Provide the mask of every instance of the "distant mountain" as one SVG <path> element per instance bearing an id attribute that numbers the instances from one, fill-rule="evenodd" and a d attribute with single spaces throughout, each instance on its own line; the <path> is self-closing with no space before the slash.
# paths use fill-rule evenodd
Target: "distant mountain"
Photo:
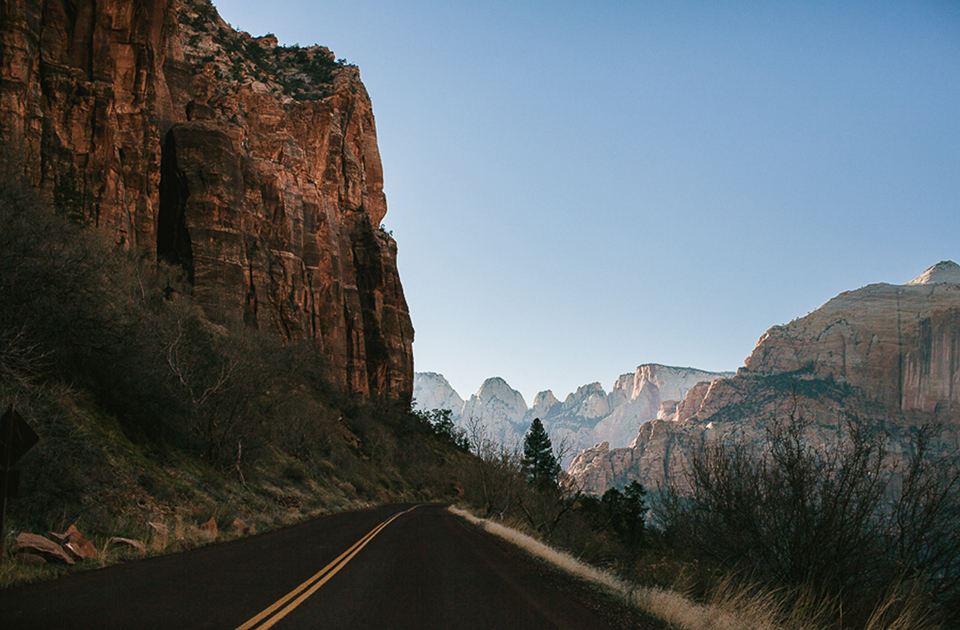
<path id="1" fill-rule="evenodd" d="M 509 386 L 502 378 L 494 377 L 484 381 L 477 393 L 473 395 L 464 403 L 459 416 L 459 425 L 467 428 L 468 419 L 474 418 L 482 422 L 492 439 L 509 446 L 520 442 L 530 423 L 526 418 L 528 408 L 521 394 Z"/>
<path id="2" fill-rule="evenodd" d="M 650 364 L 644 364 L 618 378 L 608 394 L 599 383 L 584 384 L 560 402 L 550 390 L 538 393 L 529 409 L 520 393 L 513 389 L 501 378 L 487 378 L 478 392 L 464 402 L 442 375 L 435 373 L 416 373 L 414 381 L 414 399 L 420 409 L 450 409 L 457 424 L 465 429 L 471 417 L 479 420 L 491 438 L 509 446 L 520 442 L 533 419 L 540 418 L 556 446 L 563 445 L 565 452 L 561 463 L 565 466 L 581 451 L 603 441 L 615 446 L 626 446 L 636 437 L 642 424 L 655 419 L 662 403 L 674 404 L 685 396 L 688 390 L 700 382 L 707 382 L 734 374 Z"/>
<path id="3" fill-rule="evenodd" d="M 590 492 L 600 493 L 612 486 L 636 480 L 651 488 L 677 475 L 684 467 L 691 448 L 705 435 L 735 435 L 748 441 L 761 439 L 769 422 L 796 412 L 812 423 L 809 441 L 828 443 L 836 434 L 838 420 L 852 415 L 873 425 L 886 434 L 891 461 L 911 450 L 909 435 L 916 427 L 931 423 L 942 425 L 946 440 L 960 440 L 960 265 L 944 260 L 905 285 L 875 284 L 840 294 L 806 316 L 768 330 L 735 376 L 692 387 L 678 405 L 664 405 L 658 419 L 643 425 L 635 441 L 627 448 L 617 448 L 613 442 L 600 444 L 580 454 L 569 469 Z"/>
<path id="4" fill-rule="evenodd" d="M 464 405 L 464 401 L 441 374 L 431 372 L 415 373 L 414 380 L 413 399 L 419 409 L 425 410 L 446 409 L 453 411 L 458 417 Z"/>

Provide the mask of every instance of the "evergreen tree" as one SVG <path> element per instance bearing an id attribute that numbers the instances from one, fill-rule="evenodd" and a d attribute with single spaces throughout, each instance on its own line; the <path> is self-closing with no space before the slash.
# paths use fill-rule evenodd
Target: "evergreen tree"
<path id="1" fill-rule="evenodd" d="M 552 443 L 539 418 L 535 418 L 524 438 L 522 466 L 528 483 L 539 489 L 557 488 L 560 466 L 552 450 Z"/>
<path id="2" fill-rule="evenodd" d="M 602 509 L 606 514 L 609 526 L 628 549 L 635 550 L 643 546 L 645 541 L 645 516 L 648 509 L 645 502 L 646 491 L 638 481 L 634 481 L 625 487 L 623 492 L 613 488 L 609 489 L 603 496 L 601 500 Z"/>

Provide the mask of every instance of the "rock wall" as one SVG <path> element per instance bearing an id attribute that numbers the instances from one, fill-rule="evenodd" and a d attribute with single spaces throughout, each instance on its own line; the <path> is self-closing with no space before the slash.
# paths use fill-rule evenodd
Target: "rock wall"
<path id="1" fill-rule="evenodd" d="M 909 451 L 910 428 L 931 423 L 942 424 L 947 440 L 957 440 L 960 427 L 960 266 L 945 260 L 906 285 L 875 284 L 837 296 L 807 316 L 767 331 L 736 376 L 694 386 L 680 403 L 662 406 L 657 420 L 643 425 L 629 448 L 611 449 L 606 442 L 580 453 L 569 470 L 590 492 L 599 493 L 610 487 L 636 480 L 651 488 L 682 476 L 690 449 L 704 437 L 729 436 L 760 440 L 769 423 L 796 413 L 811 422 L 809 440 L 827 442 L 845 416 L 854 416 L 871 423 L 886 434 L 891 455 Z"/>
<path id="2" fill-rule="evenodd" d="M 183 267 L 200 302 L 212 313 L 240 310 L 251 325 L 277 331 L 289 338 L 313 338 L 321 344 L 335 382 L 360 394 L 410 399 L 413 390 L 412 327 L 396 266 L 396 242 L 380 227 L 387 208 L 371 103 L 356 68 L 337 61 L 326 47 L 279 47 L 275 37 L 254 38 L 229 28 L 207 0 L 80 0 L 70 3 L 52 0 L 7 0 L 0 21 L 0 136 L 29 182 L 61 210 L 81 222 L 106 231 L 119 246 L 145 251 Z"/>

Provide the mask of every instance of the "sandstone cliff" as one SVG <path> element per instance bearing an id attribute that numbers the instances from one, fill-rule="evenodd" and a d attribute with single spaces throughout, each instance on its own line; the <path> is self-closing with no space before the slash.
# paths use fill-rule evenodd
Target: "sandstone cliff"
<path id="1" fill-rule="evenodd" d="M 690 447 L 706 435 L 760 436 L 768 422 L 797 412 L 812 422 L 810 439 L 826 441 L 845 415 L 854 415 L 877 426 L 889 436 L 888 449 L 892 455 L 907 449 L 909 428 L 929 423 L 941 423 L 952 440 L 960 429 L 960 266 L 948 261 L 939 263 L 907 285 L 875 284 L 839 295 L 805 317 L 767 331 L 736 376 L 694 386 L 678 405 L 664 405 L 657 421 L 644 424 L 630 448 L 613 449 L 603 442 L 579 455 L 569 470 L 592 493 L 637 479 L 650 488 L 682 472 Z"/>
<path id="2" fill-rule="evenodd" d="M 366 395 L 409 398 L 413 389 L 412 328 L 396 265 L 396 243 L 380 226 L 387 208 L 371 103 L 356 68 L 334 60 L 332 52 L 322 47 L 280 47 L 273 36 L 254 38 L 229 28 L 207 0 L 96 1 L 10 0 L 4 3 L 0 31 L 0 136 L 31 184 L 73 219 L 105 231 L 120 247 L 141 250 L 182 267 L 207 312 L 240 311 L 248 323 L 292 337 L 317 339 L 329 360 L 332 379 L 343 387 Z"/>

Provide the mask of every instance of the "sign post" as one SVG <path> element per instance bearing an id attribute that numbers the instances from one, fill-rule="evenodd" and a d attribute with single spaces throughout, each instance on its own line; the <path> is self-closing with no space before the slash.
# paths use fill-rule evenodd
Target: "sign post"
<path id="1" fill-rule="evenodd" d="M 11 404 L 8 409 L 0 419 L 0 564 L 5 554 L 4 533 L 5 512 L 7 497 L 15 495 L 19 479 L 18 471 L 10 469 L 23 455 L 39 441 L 39 437 L 26 422 L 20 414 L 16 412 Z"/>

